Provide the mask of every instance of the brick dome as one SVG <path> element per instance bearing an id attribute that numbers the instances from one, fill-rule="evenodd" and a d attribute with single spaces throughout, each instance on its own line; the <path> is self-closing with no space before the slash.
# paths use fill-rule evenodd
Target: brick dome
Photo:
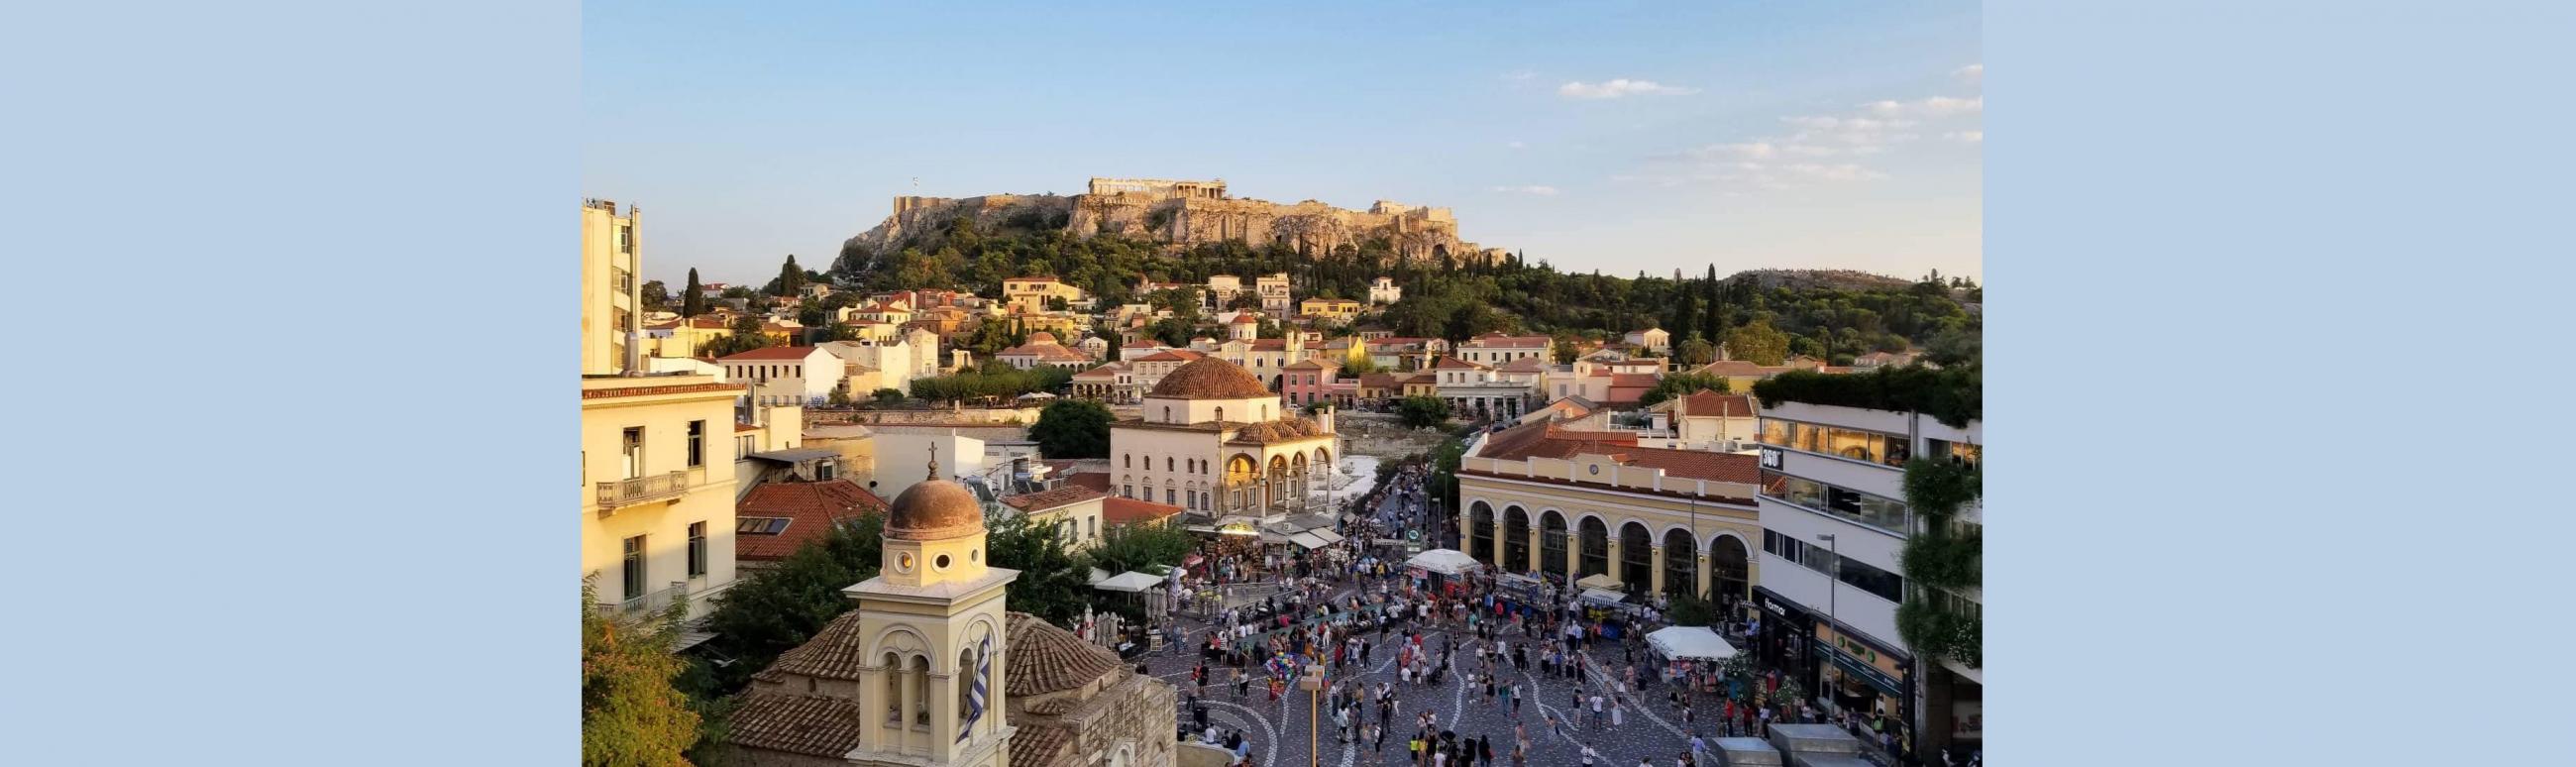
<path id="1" fill-rule="evenodd" d="M 1203 357 L 1181 366 L 1165 376 L 1147 396 L 1156 397 L 1194 399 L 1240 399 L 1273 396 L 1266 386 L 1255 376 L 1234 363 L 1215 357 Z"/>
<path id="2" fill-rule="evenodd" d="M 1124 664 L 1107 649 L 1084 641 L 1067 631 L 1028 614 L 1013 612 L 1007 615 L 1007 655 L 1005 673 L 1006 692 L 1011 697 L 1032 696 L 1082 688 L 1120 670 Z"/>
<path id="3" fill-rule="evenodd" d="M 957 482 L 943 478 L 938 469 L 934 453 L 927 478 L 905 490 L 891 504 L 884 532 L 887 537 L 910 540 L 940 540 L 985 532 L 981 503 L 970 490 Z"/>

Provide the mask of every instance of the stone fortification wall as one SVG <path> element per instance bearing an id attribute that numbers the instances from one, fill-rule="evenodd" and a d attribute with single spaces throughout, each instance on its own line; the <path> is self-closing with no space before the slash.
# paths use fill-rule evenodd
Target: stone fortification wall
<path id="1" fill-rule="evenodd" d="M 1378 200 L 1366 211 L 1347 210 L 1311 200 L 1290 204 L 1226 197 L 1224 182 L 1093 178 L 1089 187 L 1104 192 L 1078 195 L 991 195 L 965 198 L 895 197 L 892 214 L 876 227 L 849 240 L 850 247 L 881 257 L 917 236 L 936 231 L 961 214 L 973 217 L 980 227 L 1030 229 L 1059 228 L 1078 237 L 1117 235 L 1148 238 L 1178 246 L 1238 240 L 1257 248 L 1275 243 L 1318 254 L 1383 236 L 1403 258 L 1428 261 L 1445 255 L 1462 261 L 1498 259 L 1505 251 L 1461 240 L 1452 210 Z"/>

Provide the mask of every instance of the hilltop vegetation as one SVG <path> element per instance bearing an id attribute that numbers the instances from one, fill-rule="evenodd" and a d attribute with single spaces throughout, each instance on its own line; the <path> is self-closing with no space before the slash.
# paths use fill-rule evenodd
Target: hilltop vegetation
<path id="1" fill-rule="evenodd" d="M 1159 282 L 1203 284 L 1210 275 L 1230 274 L 1246 278 L 1279 271 L 1292 275 L 1300 297 L 1365 299 L 1371 278 L 1388 275 L 1406 290 L 1402 301 L 1388 308 L 1376 322 L 1400 335 L 1460 338 L 1491 331 L 1600 338 L 1657 325 L 1671 333 L 1677 350 L 1689 339 L 1723 340 L 1737 328 L 1760 324 L 1787 334 L 1785 351 L 1838 361 L 1853 355 L 1926 346 L 1941 335 L 1975 335 L 1979 321 L 1961 302 L 1978 300 L 1982 289 L 1963 280 L 1935 276 L 1915 282 L 1855 272 L 1758 270 L 1721 278 L 1712 267 L 1697 277 L 1623 276 L 1561 271 L 1543 260 L 1531 264 L 1516 256 L 1495 264 L 1404 261 L 1382 239 L 1308 255 L 1277 244 L 1257 249 L 1236 241 L 1177 248 L 1143 239 L 1103 235 L 1087 238 L 1035 227 L 982 227 L 962 216 L 938 231 L 921 233 L 899 252 L 881 254 L 846 248 L 834 265 L 833 277 L 868 291 L 947 285 L 994 297 L 1006 277 L 1052 275 L 1099 296 L 1104 306 L 1145 300 L 1134 292 L 1137 275 Z"/>

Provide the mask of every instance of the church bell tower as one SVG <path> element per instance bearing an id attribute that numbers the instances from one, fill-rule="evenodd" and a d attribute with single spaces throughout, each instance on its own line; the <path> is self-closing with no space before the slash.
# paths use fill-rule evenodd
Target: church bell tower
<path id="1" fill-rule="evenodd" d="M 911 767 L 1002 767 L 1008 760 L 1008 743 L 1015 729 L 1005 721 L 1004 680 L 1007 646 L 1004 588 L 1018 576 L 1015 570 L 988 566 L 982 505 L 968 488 L 940 475 L 934 447 L 925 480 L 905 490 L 892 503 L 884 528 L 881 570 L 877 576 L 843 591 L 857 603 L 864 637 L 862 708 L 866 713 L 861 747 L 847 756 L 857 761 Z"/>

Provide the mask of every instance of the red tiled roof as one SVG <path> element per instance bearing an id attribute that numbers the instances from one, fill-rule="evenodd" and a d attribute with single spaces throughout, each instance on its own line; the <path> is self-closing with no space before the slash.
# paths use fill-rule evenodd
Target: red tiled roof
<path id="1" fill-rule="evenodd" d="M 1230 322 L 1230 324 L 1258 324 L 1259 320 L 1248 314 L 1237 314 Z"/>
<path id="2" fill-rule="evenodd" d="M 797 693 L 768 693 L 749 696 L 729 717 L 730 740 L 734 745 L 747 748 L 778 751 L 837 760 L 860 745 L 860 703 L 853 698 Z"/>
<path id="3" fill-rule="evenodd" d="M 1431 366 L 1435 369 L 1458 369 L 1491 370 L 1491 366 L 1463 360 L 1448 356 L 1435 357 Z"/>
<path id="4" fill-rule="evenodd" d="M 719 358 L 719 361 L 752 360 L 801 360 L 811 355 L 818 348 L 810 346 L 781 346 L 777 347 L 766 347 L 737 353 Z"/>
<path id="5" fill-rule="evenodd" d="M 1286 339 L 1256 339 L 1249 342 L 1249 349 L 1253 351 L 1286 351 Z"/>
<path id="6" fill-rule="evenodd" d="M 736 422 L 734 430 L 736 434 L 759 431 L 764 427 L 758 425 Z"/>
<path id="7" fill-rule="evenodd" d="M 1000 499 L 1001 503 L 1026 512 L 1044 511 L 1102 497 L 1103 492 L 1084 487 L 1071 485 L 1050 490 L 1010 496 Z"/>
<path id="8" fill-rule="evenodd" d="M 831 524 L 873 511 L 881 513 L 887 509 L 887 502 L 850 480 L 837 479 L 821 482 L 770 483 L 756 486 L 737 503 L 737 517 L 782 517 L 792 520 L 780 534 L 736 534 L 735 541 L 737 560 L 770 561 L 785 558 L 806 542 L 821 537 Z"/>
<path id="9" fill-rule="evenodd" d="M 1067 486 L 1076 486 L 1086 488 L 1104 493 L 1108 492 L 1110 485 L 1110 475 L 1106 472 L 1084 472 L 1062 475 Z M 1113 498 L 1109 503 L 1114 504 L 1117 499 Z"/>
<path id="10" fill-rule="evenodd" d="M 1712 417 L 1754 417 L 1755 413 L 1749 396 L 1740 394 L 1723 394 L 1711 391 L 1701 391 L 1684 398 L 1681 407 L 1685 416 Z"/>
<path id="11" fill-rule="evenodd" d="M 1165 519 L 1182 512 L 1182 507 L 1115 496 L 1111 496 L 1104 501 L 1103 512 L 1104 521 L 1111 525 L 1127 524 Z M 1105 487 L 1109 476 L 1105 473 L 1098 473 L 1101 484 Z"/>
<path id="12" fill-rule="evenodd" d="M 1602 452 L 1607 448 L 1633 448 L 1636 444 L 1636 434 L 1632 432 L 1592 432 L 1564 430 L 1545 420 L 1507 429 L 1492 436 L 1477 456 L 1499 460 L 1514 461 L 1535 457 L 1564 459 L 1586 452 Z"/>
<path id="13" fill-rule="evenodd" d="M 1509 336 L 1498 334 L 1487 334 L 1467 341 L 1466 345 L 1482 348 L 1513 348 L 1546 347 L 1552 342 L 1548 336 Z"/>

